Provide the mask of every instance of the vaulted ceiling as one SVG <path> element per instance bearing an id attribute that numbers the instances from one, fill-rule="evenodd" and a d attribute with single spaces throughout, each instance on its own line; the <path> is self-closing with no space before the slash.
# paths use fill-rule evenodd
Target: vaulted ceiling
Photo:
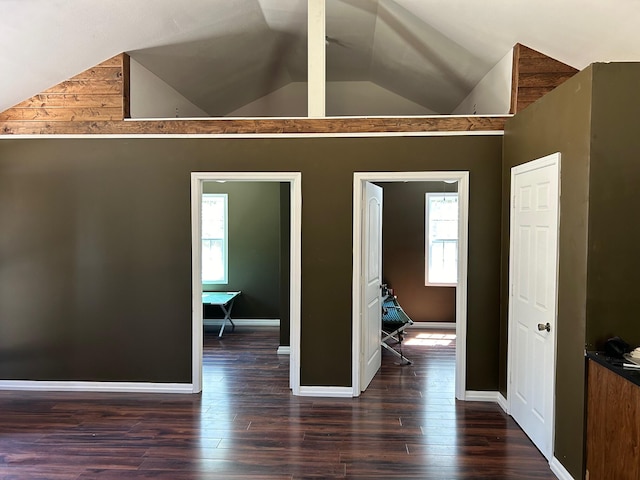
<path id="1" fill-rule="evenodd" d="M 83 0 L 1 0 L 0 29 L 6 44 L 0 53 L 0 111 L 7 108 L 118 53 L 125 52 L 210 115 L 223 115 L 290 83 L 306 81 L 307 45 L 307 0 L 149 0 L 96 2 Z M 488 71 L 518 42 L 580 69 L 595 61 L 640 61 L 640 3 L 636 0 L 481 0 L 326 0 L 327 81 L 368 81 L 437 113 L 450 113 Z"/>

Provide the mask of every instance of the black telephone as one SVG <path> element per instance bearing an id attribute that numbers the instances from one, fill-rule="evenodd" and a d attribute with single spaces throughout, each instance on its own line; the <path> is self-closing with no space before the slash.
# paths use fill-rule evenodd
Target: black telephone
<path id="1" fill-rule="evenodd" d="M 615 358 L 622 358 L 624 353 L 630 353 L 631 349 L 630 345 L 619 337 L 616 336 L 607 340 L 604 347 L 605 353 L 607 356 Z"/>

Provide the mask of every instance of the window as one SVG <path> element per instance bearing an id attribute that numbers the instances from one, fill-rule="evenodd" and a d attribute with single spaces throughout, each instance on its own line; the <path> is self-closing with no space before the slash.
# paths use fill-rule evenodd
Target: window
<path id="1" fill-rule="evenodd" d="M 226 284 L 228 280 L 227 269 L 228 271 L 228 240 L 227 236 L 228 228 L 227 212 L 228 194 L 202 194 L 202 282 L 212 284 Z"/>
<path id="2" fill-rule="evenodd" d="M 458 193 L 434 193 L 430 192 L 426 194 L 425 249 L 425 285 L 438 285 L 453 286 L 457 285 L 458 263 Z"/>

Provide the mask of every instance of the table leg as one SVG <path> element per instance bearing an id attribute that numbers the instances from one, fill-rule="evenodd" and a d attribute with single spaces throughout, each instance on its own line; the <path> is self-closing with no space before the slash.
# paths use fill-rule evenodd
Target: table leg
<path id="1" fill-rule="evenodd" d="M 235 328 L 235 324 L 231 318 L 231 312 L 233 305 L 235 299 L 233 299 L 227 304 L 228 306 L 228 310 L 224 305 L 220 305 L 221 308 L 225 316 L 224 317 L 221 328 L 219 334 L 219 338 L 223 336 L 224 329 L 227 321 L 228 320 L 232 326 L 232 330 L 233 332 Z"/>

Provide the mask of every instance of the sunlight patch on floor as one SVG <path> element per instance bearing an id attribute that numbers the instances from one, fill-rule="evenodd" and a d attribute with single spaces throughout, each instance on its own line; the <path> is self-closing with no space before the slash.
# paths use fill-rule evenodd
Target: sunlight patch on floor
<path id="1" fill-rule="evenodd" d="M 429 346 L 448 346 L 455 340 L 456 336 L 455 334 L 429 333 L 420 333 L 414 337 L 406 340 L 404 343 L 406 345 Z"/>

